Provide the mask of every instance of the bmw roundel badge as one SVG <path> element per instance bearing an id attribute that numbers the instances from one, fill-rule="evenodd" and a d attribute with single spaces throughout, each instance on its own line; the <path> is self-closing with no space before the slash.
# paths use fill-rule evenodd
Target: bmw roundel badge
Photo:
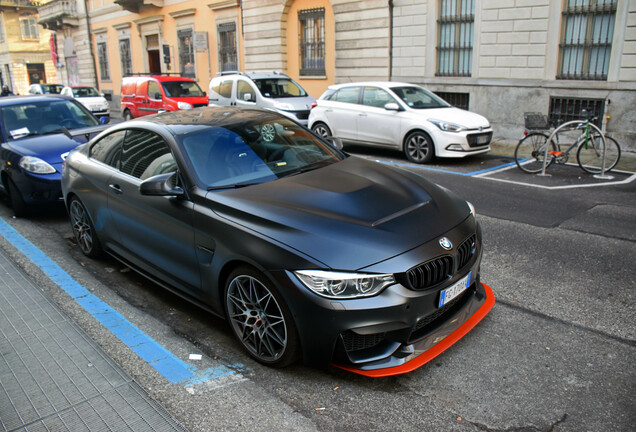
<path id="1" fill-rule="evenodd" d="M 439 241 L 439 244 L 446 250 L 451 250 L 453 247 L 453 245 L 451 241 L 447 238 L 446 237 L 442 237 Z"/>

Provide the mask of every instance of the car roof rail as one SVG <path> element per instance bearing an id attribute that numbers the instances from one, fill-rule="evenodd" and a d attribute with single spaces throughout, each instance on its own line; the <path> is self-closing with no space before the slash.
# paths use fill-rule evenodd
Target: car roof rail
<path id="1" fill-rule="evenodd" d="M 143 72 L 139 73 L 129 73 L 123 76 L 125 77 L 138 76 L 182 76 L 182 74 L 177 72 L 169 73 L 171 72 Z"/>
<path id="2" fill-rule="evenodd" d="M 217 72 L 216 76 L 234 75 L 245 75 L 243 72 L 239 71 L 220 71 L 222 72 Z"/>
<path id="3" fill-rule="evenodd" d="M 268 70 L 256 70 L 258 71 L 253 71 L 249 72 L 250 75 L 255 74 L 263 74 L 278 75 L 286 77 L 288 77 L 288 75 L 280 71 L 278 71 L 272 70 L 274 71 Z"/>

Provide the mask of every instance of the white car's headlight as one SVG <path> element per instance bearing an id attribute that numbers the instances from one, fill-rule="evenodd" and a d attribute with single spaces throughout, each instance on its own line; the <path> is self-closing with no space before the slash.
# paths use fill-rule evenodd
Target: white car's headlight
<path id="1" fill-rule="evenodd" d="M 428 119 L 428 121 L 437 126 L 440 130 L 448 132 L 460 132 L 465 130 L 467 129 L 463 126 L 448 122 L 434 119 Z"/>
<path id="2" fill-rule="evenodd" d="M 177 105 L 178 108 L 182 110 L 192 109 L 192 105 L 186 102 L 178 102 Z"/>
<path id="3" fill-rule="evenodd" d="M 30 156 L 23 156 L 19 162 L 19 166 L 24 170 L 36 174 L 51 174 L 56 172 L 55 168 L 43 160 L 39 158 Z"/>
<path id="4" fill-rule="evenodd" d="M 315 293 L 328 298 L 345 299 L 365 297 L 369 297 L 377 294 L 389 285 L 395 284 L 395 280 L 393 274 L 367 274 L 338 272 L 314 270 L 303 270 L 294 272 L 301 282 Z"/>

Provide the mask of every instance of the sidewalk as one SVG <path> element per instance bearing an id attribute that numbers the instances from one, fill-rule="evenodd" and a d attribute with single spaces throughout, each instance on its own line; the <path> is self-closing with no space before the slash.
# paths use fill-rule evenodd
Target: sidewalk
<path id="1" fill-rule="evenodd" d="M 0 425 L 3 431 L 47 430 L 62 431 L 187 431 L 184 427 L 153 399 L 128 375 L 70 318 L 64 314 L 0 248 Z"/>

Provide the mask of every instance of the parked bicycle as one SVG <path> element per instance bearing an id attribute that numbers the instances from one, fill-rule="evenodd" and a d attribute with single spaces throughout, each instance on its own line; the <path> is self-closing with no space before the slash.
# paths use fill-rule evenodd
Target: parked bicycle
<path id="1" fill-rule="evenodd" d="M 584 120 L 572 122 L 573 128 L 567 128 L 568 131 L 580 130 L 578 137 L 565 150 L 561 149 L 565 144 L 559 144 L 559 133 L 555 134 L 553 139 L 548 143 L 550 136 L 549 132 L 552 126 L 545 115 L 538 113 L 524 113 L 525 127 L 524 138 L 520 140 L 515 150 L 515 162 L 522 171 L 529 173 L 537 173 L 543 171 L 544 159 L 546 168 L 553 163 L 564 164 L 568 162 L 570 152 L 576 149 L 576 159 L 579 166 L 585 171 L 592 174 L 602 173 L 603 163 L 603 154 L 605 148 L 605 172 L 609 171 L 616 166 L 620 158 L 621 152 L 619 144 L 611 137 L 606 134 L 604 141 L 592 123 L 597 117 L 589 117 Z M 547 145 L 547 156 L 546 160 L 546 149 Z"/>

